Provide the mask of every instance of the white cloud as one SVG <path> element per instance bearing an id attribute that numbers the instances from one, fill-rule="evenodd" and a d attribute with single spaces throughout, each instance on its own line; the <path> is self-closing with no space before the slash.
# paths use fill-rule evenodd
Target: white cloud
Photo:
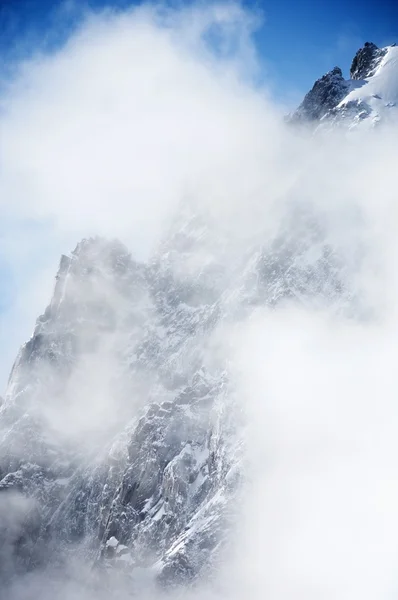
<path id="1" fill-rule="evenodd" d="M 200 9 L 192 7 L 179 11 L 142 7 L 123 13 L 106 12 L 88 16 L 63 48 L 52 55 L 38 55 L 20 65 L 18 76 L 7 86 L 1 98 L 0 189 L 1 251 L 13 270 L 17 292 L 10 310 L 1 316 L 1 352 L 6 354 L 5 369 L 17 347 L 28 335 L 51 290 L 50 270 L 54 273 L 60 252 L 69 252 L 80 238 L 98 234 L 122 238 L 138 258 L 147 257 L 170 210 L 186 196 L 194 194 L 202 181 L 211 182 L 218 170 L 227 169 L 230 159 L 242 170 L 242 144 L 248 147 L 264 127 L 264 99 L 241 82 L 255 74 L 257 66 L 250 35 L 256 20 L 237 5 L 210 6 Z M 215 37 L 217 41 L 217 58 L 212 50 Z"/>
<path id="2" fill-rule="evenodd" d="M 398 550 L 397 480 L 398 474 L 396 433 L 398 422 L 394 352 L 397 336 L 397 326 L 331 320 L 327 315 L 286 308 L 277 314 L 261 310 L 238 333 L 239 390 L 244 396 L 248 419 L 249 469 L 238 560 L 241 567 L 238 573 L 241 589 L 249 588 L 253 597 L 267 596 L 272 599 L 311 598 L 373 598 L 377 595 L 387 598 L 395 586 L 395 560 Z"/>

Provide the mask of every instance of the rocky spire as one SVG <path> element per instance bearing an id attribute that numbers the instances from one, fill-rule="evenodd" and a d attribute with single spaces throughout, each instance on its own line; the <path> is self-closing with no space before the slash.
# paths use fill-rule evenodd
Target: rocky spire
<path id="1" fill-rule="evenodd" d="M 352 62 L 350 70 L 350 78 L 354 80 L 359 80 L 364 79 L 373 75 L 381 60 L 385 55 L 387 51 L 386 49 L 379 49 L 373 42 L 366 42 L 363 47 L 358 50 Z"/>
<path id="2" fill-rule="evenodd" d="M 292 122 L 309 121 L 319 120 L 330 110 L 336 106 L 343 98 L 347 92 L 347 83 L 344 79 L 340 68 L 336 66 L 332 70 L 316 81 L 312 89 L 306 95 L 303 101 L 290 119 Z"/>

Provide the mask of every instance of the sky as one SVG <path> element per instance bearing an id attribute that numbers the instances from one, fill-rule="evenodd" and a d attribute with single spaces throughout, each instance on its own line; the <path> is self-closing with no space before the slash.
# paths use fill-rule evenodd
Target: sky
<path id="1" fill-rule="evenodd" d="M 356 50 L 369 40 L 381 46 L 390 44 L 398 40 L 398 4 L 393 0 L 370 1 L 348 0 L 244 0 L 243 5 L 258 12 L 263 22 L 254 37 L 262 59 L 268 87 L 278 101 L 286 103 L 289 107 L 297 104 L 316 79 L 335 66 L 340 66 L 347 77 L 350 64 Z M 47 48 L 54 48 L 61 44 L 80 20 L 82 6 L 94 10 L 111 9 L 122 10 L 142 2 L 127 0 L 87 0 L 81 3 L 74 0 L 0 0 L 0 46 L 3 63 L 11 56 L 30 52 L 44 43 Z M 181 6 L 192 4 L 191 0 L 178 0 L 167 4 Z"/>

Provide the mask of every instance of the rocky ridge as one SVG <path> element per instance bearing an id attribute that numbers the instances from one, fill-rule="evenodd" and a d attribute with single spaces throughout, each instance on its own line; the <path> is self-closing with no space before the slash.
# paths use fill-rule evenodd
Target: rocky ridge
<path id="1" fill-rule="evenodd" d="M 342 273 L 339 251 L 326 242 L 321 219 L 299 206 L 283 224 L 273 240 L 249 247 L 238 261 L 230 261 L 229 240 L 221 240 L 199 216 L 184 219 L 147 264 L 137 263 L 122 244 L 97 238 L 82 241 L 70 256 L 62 256 L 51 303 L 37 322 L 32 338 L 23 346 L 15 362 L 0 415 L 0 501 L 21 505 L 13 527 L 1 522 L 0 574 L 5 581 L 11 574 L 59 567 L 74 558 L 104 570 L 120 569 L 133 582 L 136 573 L 144 571 L 159 586 L 193 583 L 200 576 L 208 579 L 225 551 L 231 524 L 236 518 L 237 500 L 244 471 L 244 416 L 236 404 L 233 376 L 211 340 L 218 327 L 244 319 L 254 308 L 290 301 L 316 306 L 340 304 L 343 297 L 352 302 L 349 274 Z M 206 250 L 206 261 L 198 260 Z"/>
<path id="2" fill-rule="evenodd" d="M 384 48 L 378 48 L 373 42 L 366 42 L 364 46 L 358 50 L 353 59 L 350 70 L 350 79 L 344 79 L 341 69 L 337 67 L 316 81 L 313 87 L 306 95 L 303 101 L 297 109 L 287 117 L 287 122 L 293 124 L 309 125 L 319 130 L 329 130 L 330 128 L 343 126 L 349 129 L 360 127 L 372 127 L 397 118 L 395 109 L 398 105 L 398 49 L 395 44 Z"/>

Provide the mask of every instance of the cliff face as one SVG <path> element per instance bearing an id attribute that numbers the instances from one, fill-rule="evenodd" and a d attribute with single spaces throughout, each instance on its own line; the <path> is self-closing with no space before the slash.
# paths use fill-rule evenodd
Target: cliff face
<path id="1" fill-rule="evenodd" d="M 334 69 L 316 81 L 312 89 L 306 95 L 303 101 L 291 117 L 291 122 L 315 121 L 320 119 L 330 110 L 336 106 L 344 97 L 347 93 L 348 89 L 348 84 L 344 79 L 340 67 L 335 67 Z"/>
<path id="2" fill-rule="evenodd" d="M 22 348 L 13 369 L 1 415 L 1 491 L 20 494 L 31 501 L 31 507 L 19 527 L 7 536 L 7 549 L 20 567 L 29 568 L 59 559 L 67 550 L 79 544 L 79 552 L 95 563 L 103 560 L 124 565 L 150 566 L 159 563 L 156 572 L 159 580 L 189 578 L 198 574 L 219 542 L 218 536 L 223 516 L 222 508 L 234 485 L 226 480 L 231 467 L 226 457 L 221 431 L 224 418 L 220 406 L 225 390 L 223 372 L 208 372 L 201 361 L 200 337 L 214 325 L 215 303 L 196 298 L 195 282 L 175 282 L 165 263 L 146 266 L 135 263 L 121 244 L 96 239 L 82 241 L 70 257 L 62 257 L 52 301 L 37 323 L 33 336 Z"/>
<path id="3" fill-rule="evenodd" d="M 379 49 L 373 42 L 366 42 L 363 48 L 359 49 L 353 59 L 350 70 L 350 78 L 353 80 L 361 80 L 373 76 L 382 59 L 387 53 L 387 48 Z"/>
<path id="4" fill-rule="evenodd" d="M 23 346 L 15 362 L 0 415 L 1 498 L 21 507 L 12 524 L 0 523 L 2 576 L 63 565 L 72 557 L 90 565 L 122 570 L 130 576 L 142 569 L 161 586 L 192 581 L 199 576 L 209 577 L 227 545 L 244 471 L 244 418 L 236 403 L 234 379 L 225 356 L 217 348 L 217 329 L 244 319 L 257 306 L 273 307 L 288 300 L 306 304 L 333 306 L 337 298 L 350 298 L 349 279 L 342 270 L 338 251 L 326 243 L 321 218 L 299 206 L 270 241 L 248 247 L 233 261 L 227 248 L 230 238 L 222 239 L 199 216 L 184 218 L 147 265 L 135 262 L 121 243 L 97 239 L 83 240 L 71 255 L 62 257 L 52 300 L 37 322 L 32 338 Z"/>

